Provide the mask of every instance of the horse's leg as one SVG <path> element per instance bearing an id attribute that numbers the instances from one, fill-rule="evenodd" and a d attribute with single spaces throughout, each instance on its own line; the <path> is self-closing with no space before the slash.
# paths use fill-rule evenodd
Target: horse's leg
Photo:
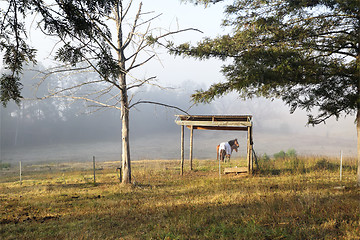
<path id="1" fill-rule="evenodd" d="M 217 153 L 217 160 L 219 160 L 219 149 L 220 145 L 218 145 L 216 149 Z"/>
<path id="2" fill-rule="evenodd" d="M 221 150 L 220 153 L 220 159 L 223 163 L 224 162 L 226 153 L 225 150 Z"/>

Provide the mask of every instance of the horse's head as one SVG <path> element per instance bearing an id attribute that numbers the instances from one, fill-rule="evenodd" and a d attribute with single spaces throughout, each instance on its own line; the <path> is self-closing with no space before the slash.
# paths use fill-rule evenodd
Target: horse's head
<path id="1" fill-rule="evenodd" d="M 238 151 L 239 146 L 234 144 L 235 145 L 231 146 L 232 150 L 235 150 L 237 153 Z"/>
<path id="2" fill-rule="evenodd" d="M 234 139 L 234 145 L 238 146 L 237 147 L 238 149 L 239 145 L 238 140 L 236 139 Z"/>
<path id="3" fill-rule="evenodd" d="M 236 150 L 234 151 L 238 152 L 239 144 L 237 140 L 238 139 L 234 139 L 234 140 L 229 141 L 229 143 L 231 146 L 232 150 Z"/>

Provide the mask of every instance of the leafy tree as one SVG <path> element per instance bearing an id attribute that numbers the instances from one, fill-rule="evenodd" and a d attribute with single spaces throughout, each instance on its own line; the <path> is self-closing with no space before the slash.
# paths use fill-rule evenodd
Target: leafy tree
<path id="1" fill-rule="evenodd" d="M 42 73 L 41 83 L 54 74 L 59 75 L 49 94 L 43 98 L 52 97 L 75 100 L 82 100 L 100 109 L 105 107 L 121 110 L 122 138 L 122 159 L 123 183 L 131 183 L 131 177 L 129 130 L 129 110 L 138 104 L 145 103 L 158 104 L 169 107 L 176 107 L 151 101 L 143 101 L 131 102 L 132 98 L 128 96 L 130 90 L 141 87 L 154 81 L 155 77 L 138 79 L 131 73 L 137 68 L 142 66 L 157 56 L 154 50 L 154 43 L 165 44 L 167 36 L 191 29 L 178 30 L 173 32 L 157 31 L 151 27 L 151 21 L 159 16 L 148 12 L 143 12 L 142 2 L 139 4 L 135 16 L 131 17 L 131 11 L 134 1 L 110 0 L 91 1 L 87 0 L 70 0 L 47 2 L 39 0 L 10 0 L 1 11 L 2 17 L 0 29 L 0 50 L 4 52 L 4 62 L 8 72 L 1 76 L 1 101 L 5 106 L 10 100 L 21 101 L 21 76 L 23 65 L 28 62 L 36 63 L 36 49 L 30 47 L 27 41 L 26 21 L 31 17 L 44 34 L 58 39 L 55 49 L 54 59 L 63 64 Z M 94 78 L 72 77 L 71 73 L 94 71 Z"/>
<path id="2" fill-rule="evenodd" d="M 360 5 L 358 0 L 315 0 L 311 1 L 289 0 L 282 1 L 278 0 L 233 0 L 225 9 L 225 18 L 223 25 L 232 29 L 231 33 L 213 38 L 205 38 L 194 47 L 187 43 L 176 46 L 172 44 L 168 45 L 171 52 L 176 55 L 189 56 L 200 59 L 217 58 L 231 63 L 222 66 L 222 71 L 226 78 L 225 82 L 214 84 L 205 90 L 199 90 L 191 96 L 195 102 L 207 102 L 235 90 L 243 99 L 261 96 L 271 99 L 280 98 L 289 106 L 291 114 L 298 108 L 304 109 L 309 112 L 316 111 L 318 115 L 308 114 L 308 123 L 314 125 L 324 122 L 329 118 L 350 115 L 356 115 L 357 123 L 358 147 L 358 184 L 360 185 L 360 45 Z M 192 0 L 197 4 L 208 4 L 220 2 L 225 0 Z"/>
<path id="3" fill-rule="evenodd" d="M 4 107 L 9 101 L 13 100 L 17 103 L 20 103 L 22 84 L 20 79 L 23 68 L 23 63 L 31 61 L 35 63 L 36 61 L 35 56 L 36 50 L 30 47 L 26 42 L 26 31 L 24 22 L 22 20 L 28 8 L 28 3 L 25 1 L 9 1 L 7 8 L 0 8 L 1 21 L 0 30 L 0 51 L 4 53 L 3 61 L 5 68 L 9 70 L 9 73 L 2 73 L 0 77 L 0 100 Z"/>

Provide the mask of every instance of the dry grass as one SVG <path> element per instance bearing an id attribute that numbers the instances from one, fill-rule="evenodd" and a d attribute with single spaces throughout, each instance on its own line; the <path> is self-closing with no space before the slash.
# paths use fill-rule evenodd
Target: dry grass
<path id="1" fill-rule="evenodd" d="M 344 169 L 343 182 L 339 182 L 339 174 L 335 163 L 328 159 L 316 158 L 302 158 L 290 160 L 260 162 L 261 170 L 253 176 L 241 175 L 223 175 L 219 180 L 217 162 L 208 160 L 195 160 L 195 171 L 187 171 L 183 177 L 179 176 L 179 161 L 139 161 L 133 163 L 134 184 L 130 186 L 123 186 L 119 183 L 115 170 L 117 163 L 97 163 L 97 184 L 92 183 L 91 164 L 51 164 L 25 167 L 23 185 L 17 183 L 16 169 L 4 170 L 0 181 L 0 239 L 359 239 L 360 227 L 360 189 L 355 187 L 355 164 L 348 161 Z M 242 166 L 244 161 L 236 160 L 227 166 Z M 346 188 L 339 190 L 333 188 L 340 185 Z"/>

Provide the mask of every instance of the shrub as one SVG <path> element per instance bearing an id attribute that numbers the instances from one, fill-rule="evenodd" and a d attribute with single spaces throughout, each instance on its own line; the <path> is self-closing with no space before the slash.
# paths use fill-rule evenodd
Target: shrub
<path id="1" fill-rule="evenodd" d="M 0 169 L 8 169 L 12 166 L 11 165 L 10 163 L 2 163 L 0 160 Z"/>
<path id="2" fill-rule="evenodd" d="M 327 160 L 323 158 L 323 159 L 317 161 L 314 168 L 316 169 L 314 170 L 329 170 L 333 171 L 338 169 L 339 167 L 339 165 L 334 163 L 332 163 Z"/>
<path id="3" fill-rule="evenodd" d="M 265 162 L 269 162 L 270 160 L 270 158 L 265 152 L 263 156 L 262 155 L 260 159 Z"/>
<path id="4" fill-rule="evenodd" d="M 274 154 L 274 156 L 275 160 L 282 159 L 284 159 L 286 155 L 286 153 L 282 150 L 279 152 Z"/>
<path id="5" fill-rule="evenodd" d="M 270 157 L 270 156 L 265 153 L 259 159 L 259 165 L 260 173 L 265 174 L 278 175 L 279 173 L 279 172 L 275 167 L 275 161 L 272 161 Z"/>
<path id="6" fill-rule="evenodd" d="M 286 157 L 291 158 L 296 158 L 297 156 L 296 150 L 294 149 L 288 149 L 286 153 Z"/>
<path id="7" fill-rule="evenodd" d="M 273 155 L 276 160 L 280 159 L 291 158 L 296 158 L 297 156 L 296 150 L 292 148 L 288 149 L 286 153 L 282 150 L 280 152 L 276 153 Z"/>

